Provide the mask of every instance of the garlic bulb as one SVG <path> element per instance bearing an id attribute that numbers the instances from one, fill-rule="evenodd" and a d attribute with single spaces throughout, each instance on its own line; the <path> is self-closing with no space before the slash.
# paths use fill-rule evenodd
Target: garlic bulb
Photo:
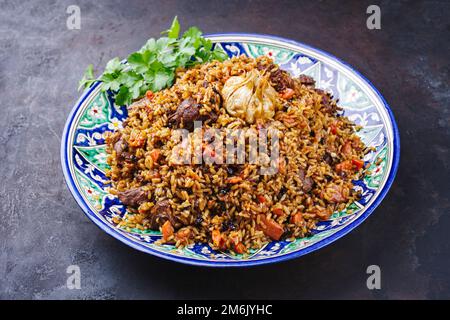
<path id="1" fill-rule="evenodd" d="M 270 84 L 268 79 L 255 70 L 253 70 L 242 76 L 234 76 L 229 78 L 226 82 L 222 90 L 222 94 L 224 98 L 225 107 L 228 113 L 233 116 L 238 117 L 249 123 L 253 123 L 258 119 L 266 120 L 272 118 L 280 105 L 277 92 Z"/>

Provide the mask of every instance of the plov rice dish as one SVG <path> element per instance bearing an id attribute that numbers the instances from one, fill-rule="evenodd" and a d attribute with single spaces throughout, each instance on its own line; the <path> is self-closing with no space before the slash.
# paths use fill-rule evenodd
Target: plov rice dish
<path id="1" fill-rule="evenodd" d="M 369 151 L 355 133 L 359 128 L 342 115 L 342 110 L 330 94 L 315 87 L 314 79 L 305 75 L 294 77 L 282 70 L 268 57 L 251 58 L 242 56 L 229 59 L 220 47 L 216 47 L 195 27 L 191 27 L 179 37 L 180 27 L 176 17 L 170 29 L 159 39 L 150 39 L 140 50 L 129 55 L 125 64 L 118 57 L 110 60 L 100 78 L 94 78 L 92 64 L 88 67 L 79 87 L 88 87 L 97 81 L 103 82 L 99 88 L 112 94 L 115 105 L 128 105 L 128 117 L 117 131 L 107 133 L 107 161 L 110 167 L 107 173 L 111 181 L 110 193 L 117 196 L 127 209 L 127 214 L 112 217 L 118 227 L 131 232 L 153 230 L 162 234 L 160 242 L 181 247 L 196 243 L 208 243 L 213 249 L 245 255 L 271 241 L 290 239 L 308 236 L 319 221 L 329 219 L 333 212 L 342 210 L 360 196 L 354 191 L 352 181 L 360 179 L 364 172 L 364 155 Z"/>
<path id="2" fill-rule="evenodd" d="M 357 135 L 355 125 L 345 117 L 330 94 L 317 88 L 313 79 L 305 75 L 295 78 L 283 71 L 269 57 L 251 58 L 241 56 L 220 62 L 216 60 L 186 68 L 177 69 L 173 86 L 156 92 L 148 91 L 145 96 L 128 107 L 128 117 L 121 128 L 107 137 L 108 164 L 112 167 L 108 174 L 112 182 L 111 194 L 116 194 L 129 211 L 124 218 L 114 218 L 120 228 L 161 230 L 162 234 L 161 242 L 184 246 L 197 242 L 208 242 L 214 249 L 246 254 L 251 249 L 259 248 L 269 241 L 307 236 L 318 221 L 328 219 L 334 211 L 343 209 L 358 197 L 353 188 L 352 180 L 357 179 L 363 172 L 365 147 Z M 211 128 L 232 131 L 257 132 L 262 129 L 276 130 L 278 155 L 274 163 L 276 174 L 261 174 L 262 162 L 227 164 L 225 160 L 227 153 L 223 154 L 222 163 L 176 163 L 173 154 L 180 154 L 180 142 L 173 139 L 174 130 L 185 129 L 190 138 Z M 210 147 L 212 138 L 203 139 L 201 143 L 202 154 L 214 155 Z M 195 144 L 190 142 L 181 147 L 181 154 L 194 154 Z M 244 148 L 245 159 L 250 158 L 250 146 Z M 245 141 L 250 139 L 247 133 Z"/>

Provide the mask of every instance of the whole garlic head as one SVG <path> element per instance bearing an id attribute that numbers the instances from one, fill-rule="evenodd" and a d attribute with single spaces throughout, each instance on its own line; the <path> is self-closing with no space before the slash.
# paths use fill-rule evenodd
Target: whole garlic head
<path id="1" fill-rule="evenodd" d="M 265 120 L 273 118 L 274 115 L 280 104 L 276 90 L 270 84 L 268 78 L 262 75 L 257 70 L 253 70 L 242 76 L 234 76 L 229 78 L 222 89 L 222 93 L 226 110 L 231 115 L 242 119 L 249 123 L 253 123 L 258 119 Z"/>

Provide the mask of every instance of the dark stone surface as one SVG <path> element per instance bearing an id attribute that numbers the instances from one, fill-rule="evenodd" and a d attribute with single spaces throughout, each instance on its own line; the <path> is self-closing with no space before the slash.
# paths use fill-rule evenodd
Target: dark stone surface
<path id="1" fill-rule="evenodd" d="M 94 298 L 99 299 L 122 298 L 340 298 L 450 298 L 450 274 L 449 127 L 449 63 L 450 3 L 446 1 L 379 1 L 382 14 L 382 30 L 366 29 L 366 9 L 370 2 L 360 1 L 152 1 L 0 1 L 0 200 L 0 298 Z M 400 169 L 392 189 L 382 204 L 368 220 L 346 237 L 321 250 L 295 260 L 273 265 L 241 269 L 216 269 L 192 267 L 170 262 L 135 251 L 102 232 L 84 216 L 66 187 L 60 168 L 60 139 L 65 119 L 80 94 L 75 90 L 84 69 L 91 62 L 99 70 L 113 56 L 124 56 L 140 47 L 146 39 L 166 29 L 174 15 L 178 15 L 183 26 L 196 25 L 206 32 L 249 32 L 273 34 L 295 39 L 327 51 L 350 63 L 370 79 L 392 106 L 401 132 L 402 145 Z M 372 264 L 380 265 L 382 273 L 382 290 L 369 291 L 366 286 L 366 267 Z M 76 3 L 81 7 L 82 29 L 71 31 L 66 28 L 66 7 Z M 71 264 L 79 264 L 82 273 L 81 290 L 66 289 L 66 267 Z"/>

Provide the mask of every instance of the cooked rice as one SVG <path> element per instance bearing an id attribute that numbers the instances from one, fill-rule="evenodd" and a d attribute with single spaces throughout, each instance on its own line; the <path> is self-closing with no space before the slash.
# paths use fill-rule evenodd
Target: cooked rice
<path id="1" fill-rule="evenodd" d="M 174 233 L 159 242 L 184 246 L 197 242 L 209 243 L 212 248 L 248 254 L 249 249 L 257 249 L 272 240 L 267 229 L 267 221 L 275 222 L 284 229 L 281 239 L 307 237 L 318 221 L 328 219 L 333 212 L 342 210 L 359 196 L 353 189 L 352 180 L 362 176 L 363 169 L 355 167 L 337 170 L 339 164 L 357 163 L 364 157 L 365 147 L 355 132 L 355 125 L 340 113 L 335 101 L 330 99 L 332 110 L 324 108 L 324 92 L 296 81 L 295 97 L 288 101 L 283 99 L 283 109 L 265 123 L 248 124 L 239 118 L 229 115 L 218 99 L 214 99 L 214 87 L 220 92 L 229 77 L 274 65 L 268 57 L 262 57 L 255 59 L 243 56 L 220 62 L 215 61 L 185 70 L 178 70 L 174 86 L 155 93 L 149 100 L 145 98 L 129 107 L 129 114 L 122 128 L 107 137 L 108 162 L 111 168 L 108 174 L 112 182 L 111 193 L 115 194 L 139 188 L 146 191 L 147 199 L 136 207 L 128 206 L 128 213 L 121 219 L 116 219 L 120 228 L 148 230 L 153 206 L 166 199 L 175 218 Z M 170 139 L 174 128 L 168 124 L 168 117 L 173 114 L 182 101 L 190 97 L 201 105 L 200 114 L 218 114 L 217 120 L 204 123 L 205 128 L 257 128 L 262 125 L 276 127 L 281 133 L 279 142 L 281 163 L 278 174 L 273 175 L 260 175 L 258 164 L 243 164 L 234 173 L 226 164 L 174 165 L 169 162 L 175 142 Z M 127 147 L 126 159 L 115 150 L 115 145 L 120 138 Z M 159 149 L 160 157 L 155 162 L 151 155 L 152 149 Z M 237 175 L 243 179 L 231 185 L 229 178 Z M 305 188 L 305 179 L 313 179 L 312 189 Z M 212 240 L 212 232 L 220 236 L 221 242 Z M 142 146 L 134 147 L 136 139 L 144 141 Z"/>

